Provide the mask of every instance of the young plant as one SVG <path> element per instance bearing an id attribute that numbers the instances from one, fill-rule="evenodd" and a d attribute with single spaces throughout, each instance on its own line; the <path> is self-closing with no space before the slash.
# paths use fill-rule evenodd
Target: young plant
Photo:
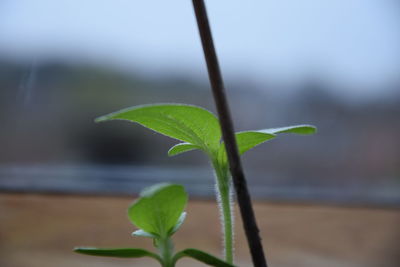
<path id="1" fill-rule="evenodd" d="M 137 106 L 125 109 L 97 118 L 95 122 L 101 122 L 111 120 L 126 120 L 140 124 L 154 131 L 181 141 L 183 141 L 170 148 L 167 155 L 174 156 L 186 152 L 194 150 L 201 150 L 208 156 L 215 171 L 217 199 L 219 204 L 220 209 L 224 240 L 224 254 L 226 262 L 233 263 L 233 250 L 234 246 L 233 233 L 233 192 L 232 185 L 224 142 L 221 141 L 221 131 L 219 122 L 215 115 L 207 110 L 196 106 L 181 104 L 155 104 L 153 105 L 147 105 Z M 281 133 L 292 133 L 304 135 L 316 133 L 316 128 L 310 125 L 296 125 L 286 127 L 266 129 L 253 131 L 245 131 L 236 133 L 236 139 L 240 155 L 256 146 L 274 138 Z"/>
<path id="2" fill-rule="evenodd" d="M 79 247 L 74 249 L 75 252 L 88 255 L 127 258 L 132 258 L 149 257 L 158 261 L 162 267 L 174 267 L 177 261 L 184 257 L 190 257 L 211 266 L 224 267 L 232 267 L 234 266 L 209 254 L 196 249 L 186 249 L 174 254 L 174 246 L 171 237 L 178 230 L 185 220 L 186 214 L 184 210 L 186 206 L 188 197 L 182 185 L 161 183 L 163 184 L 157 184 L 143 190 L 140 195 L 140 198 L 131 205 L 128 210 L 128 216 L 131 222 L 140 229 L 133 232 L 132 235 L 150 238 L 153 239 L 153 244 L 158 250 L 158 254 L 143 249 L 135 248 L 123 248 L 111 249 L 84 247 Z"/>

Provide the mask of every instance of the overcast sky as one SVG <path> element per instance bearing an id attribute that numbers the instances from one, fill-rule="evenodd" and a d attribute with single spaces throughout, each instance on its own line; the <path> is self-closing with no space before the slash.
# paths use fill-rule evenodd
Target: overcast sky
<path id="1" fill-rule="evenodd" d="M 206 1 L 223 72 L 228 78 L 241 77 L 258 81 L 271 80 L 296 82 L 306 79 L 315 74 L 337 84 L 351 85 L 358 88 L 360 94 L 368 94 L 379 88 L 400 80 L 400 4 L 395 0 L 252 0 L 245 1 L 230 0 Z M 147 0 L 143 1 L 125 0 L 2 0 L 0 4 L 0 56 L 38 58 L 45 56 L 63 56 L 87 61 L 113 65 L 138 71 L 157 74 L 167 72 L 195 75 L 205 75 L 205 67 L 190 0 Z"/>

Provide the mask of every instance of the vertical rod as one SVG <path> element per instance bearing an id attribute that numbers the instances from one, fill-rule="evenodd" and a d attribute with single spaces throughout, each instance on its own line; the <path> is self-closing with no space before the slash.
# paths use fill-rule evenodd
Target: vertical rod
<path id="1" fill-rule="evenodd" d="M 252 204 L 245 177 L 241 163 L 237 147 L 232 120 L 230 114 L 222 77 L 213 41 L 204 0 L 192 0 L 196 17 L 204 53 L 208 71 L 208 73 L 221 127 L 223 138 L 225 142 L 229 164 L 236 192 L 241 215 L 254 266 L 257 267 L 267 267 L 267 263 L 265 258 Z"/>

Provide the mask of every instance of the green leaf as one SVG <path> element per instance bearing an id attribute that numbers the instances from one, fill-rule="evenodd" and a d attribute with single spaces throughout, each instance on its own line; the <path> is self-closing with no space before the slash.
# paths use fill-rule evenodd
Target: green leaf
<path id="1" fill-rule="evenodd" d="M 315 126 L 309 125 L 294 125 L 296 126 L 291 126 L 276 128 L 265 129 L 257 131 L 255 132 L 269 133 L 269 134 L 288 133 L 292 133 L 304 135 L 307 135 L 316 133 L 317 129 Z"/>
<path id="2" fill-rule="evenodd" d="M 168 152 L 168 156 L 173 156 L 186 152 L 191 151 L 197 149 L 201 149 L 201 147 L 199 146 L 188 143 L 179 143 L 170 148 Z"/>
<path id="3" fill-rule="evenodd" d="M 167 184 L 163 183 L 161 184 L 157 184 L 143 190 L 139 199 L 130 206 L 128 210 L 128 215 L 131 222 L 144 231 L 162 238 L 169 236 L 175 226 L 179 221 L 180 217 L 184 210 L 188 199 L 187 193 L 185 191 L 183 186 L 174 184 Z"/>
<path id="4" fill-rule="evenodd" d="M 297 126 L 292 126 L 277 128 L 266 129 L 254 131 L 245 131 L 236 133 L 236 139 L 238 146 L 240 155 L 241 155 L 252 148 L 271 139 L 275 138 L 277 134 L 282 133 L 292 133 L 304 135 L 316 133 L 316 127 L 309 125 L 295 125 Z"/>
<path id="5" fill-rule="evenodd" d="M 316 133 L 316 127 L 309 125 L 297 125 L 286 127 L 274 128 L 252 131 L 247 131 L 239 132 L 235 134 L 239 153 L 241 155 L 258 145 L 276 137 L 277 134 L 284 133 L 292 133 L 304 135 Z M 226 164 L 227 158 L 224 143 L 222 143 L 219 149 L 218 155 L 218 159 L 221 164 Z"/>
<path id="6" fill-rule="evenodd" d="M 174 234 L 178 229 L 179 231 L 179 229 L 184 222 L 186 218 L 187 213 L 185 212 L 183 212 L 179 218 L 178 221 L 174 227 L 171 231 L 170 235 Z"/>
<path id="7" fill-rule="evenodd" d="M 238 147 L 239 153 L 241 155 L 252 148 L 268 140 L 272 139 L 276 137 L 276 135 L 270 133 L 266 133 L 254 131 L 246 131 L 244 132 L 240 132 L 236 133 L 236 139 Z"/>
<path id="8" fill-rule="evenodd" d="M 197 260 L 211 266 L 222 267 L 234 267 L 234 265 L 228 263 L 214 256 L 200 250 L 194 249 L 185 249 L 185 250 L 178 252 L 174 257 L 174 262 L 175 262 L 181 258 L 185 257 L 189 257 Z"/>
<path id="9" fill-rule="evenodd" d="M 82 254 L 96 256 L 114 257 L 123 258 L 131 258 L 150 257 L 155 259 L 161 262 L 161 258 L 157 255 L 153 253 L 143 249 L 129 248 L 124 248 L 112 249 L 104 248 L 82 247 L 76 247 L 78 248 L 74 248 L 74 252 L 76 252 Z"/>
<path id="10" fill-rule="evenodd" d="M 169 235 L 173 235 L 181 226 L 185 220 L 186 218 L 187 213 L 185 212 L 183 212 L 179 218 L 176 224 L 169 234 Z M 159 237 L 155 235 L 144 231 L 140 229 L 135 231 L 132 234 L 132 236 L 138 236 L 152 238 L 154 239 Z"/>
<path id="11" fill-rule="evenodd" d="M 202 108 L 195 106 L 180 104 L 157 104 L 153 105 L 149 105 L 137 106 L 125 109 L 97 118 L 96 122 L 118 119 L 125 120 L 138 123 L 157 132 L 173 138 L 199 146 L 205 149 L 216 150 L 219 145 L 221 134 L 219 123 L 217 118 L 210 112 Z"/>
<path id="12" fill-rule="evenodd" d="M 135 231 L 132 234 L 132 236 L 138 236 L 152 238 L 157 238 L 157 236 L 153 234 L 146 232 L 140 229 Z"/>
<path id="13" fill-rule="evenodd" d="M 252 148 L 268 140 L 272 139 L 276 137 L 276 135 L 268 133 L 264 133 L 256 131 L 246 131 L 242 132 L 239 132 L 235 134 L 239 154 L 241 155 L 243 154 Z M 227 156 L 225 148 L 225 143 L 223 142 L 220 146 L 218 153 L 218 160 L 222 166 L 226 165 L 227 163 Z"/>

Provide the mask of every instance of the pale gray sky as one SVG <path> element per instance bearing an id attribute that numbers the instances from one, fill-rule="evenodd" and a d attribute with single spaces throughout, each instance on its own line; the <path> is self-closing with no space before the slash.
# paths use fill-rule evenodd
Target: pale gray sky
<path id="1" fill-rule="evenodd" d="M 337 84 L 353 85 L 356 94 L 372 94 L 379 88 L 400 80 L 400 5 L 394 0 L 252 0 L 245 1 L 230 0 L 207 1 L 209 13 L 222 68 L 228 78 L 242 77 L 260 82 L 270 80 L 295 82 L 309 77 L 313 72 Z M 165 72 L 180 73 L 191 75 L 206 75 L 203 58 L 190 0 L 147 0 L 143 1 L 123 0 L 3 0 L 0 4 L 0 56 L 21 57 L 62 56 L 111 65 L 157 75 Z"/>

